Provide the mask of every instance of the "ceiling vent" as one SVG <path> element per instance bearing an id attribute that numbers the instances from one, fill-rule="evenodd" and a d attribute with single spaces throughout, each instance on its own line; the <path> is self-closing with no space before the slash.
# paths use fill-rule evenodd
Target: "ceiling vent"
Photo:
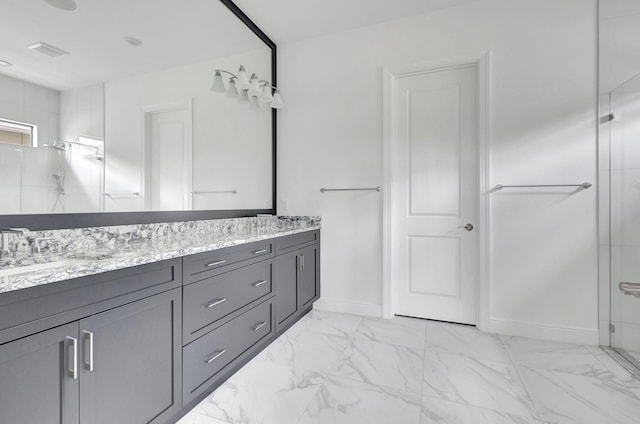
<path id="1" fill-rule="evenodd" d="M 39 42 L 34 44 L 27 46 L 28 48 L 33 50 L 51 57 L 56 57 L 70 54 L 70 53 L 57 47 L 51 45 L 43 42 Z"/>

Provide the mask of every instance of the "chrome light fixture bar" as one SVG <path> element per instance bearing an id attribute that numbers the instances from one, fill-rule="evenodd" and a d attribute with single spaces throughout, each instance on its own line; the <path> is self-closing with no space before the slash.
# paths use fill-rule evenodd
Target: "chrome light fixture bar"
<path id="1" fill-rule="evenodd" d="M 214 79 L 211 87 L 211 91 L 219 93 L 226 93 L 227 97 L 240 99 L 240 101 L 248 102 L 255 97 L 258 102 L 269 105 L 274 109 L 279 109 L 284 107 L 280 93 L 278 88 L 272 85 L 267 81 L 259 79 L 257 75 L 253 72 L 249 78 L 244 66 L 240 65 L 237 75 L 222 69 L 214 69 Z M 222 74 L 229 74 L 228 88 L 225 86 Z"/>

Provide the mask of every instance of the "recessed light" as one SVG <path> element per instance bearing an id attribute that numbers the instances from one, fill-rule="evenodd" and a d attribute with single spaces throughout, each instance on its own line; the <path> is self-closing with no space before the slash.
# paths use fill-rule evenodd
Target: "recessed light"
<path id="1" fill-rule="evenodd" d="M 12 63 L 9 62 L 4 60 L 0 60 L 0 66 L 4 67 L 8 67 L 12 66 Z"/>
<path id="2" fill-rule="evenodd" d="M 55 8 L 62 10 L 68 11 L 72 11 L 77 9 L 77 5 L 74 0 L 44 0 L 45 2 Z"/>
<path id="3" fill-rule="evenodd" d="M 131 46 L 135 47 L 139 47 L 143 45 L 143 42 L 140 40 L 136 38 L 127 36 L 128 37 L 123 37 L 123 40 L 128 44 Z"/>

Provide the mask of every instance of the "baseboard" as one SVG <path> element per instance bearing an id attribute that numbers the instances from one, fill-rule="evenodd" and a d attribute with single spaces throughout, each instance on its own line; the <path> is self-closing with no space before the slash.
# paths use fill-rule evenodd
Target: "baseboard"
<path id="1" fill-rule="evenodd" d="M 496 319 L 490 319 L 486 331 L 498 334 L 523 337 L 585 345 L 591 345 L 595 346 L 599 345 L 599 331 L 596 327 L 594 329 L 575 327 L 565 327 L 539 323 L 511 321 Z"/>
<path id="2" fill-rule="evenodd" d="M 333 312 L 345 313 L 362 316 L 380 318 L 382 317 L 382 306 L 377 304 L 363 303 L 340 299 L 332 299 L 322 298 L 314 303 L 314 309 Z"/>

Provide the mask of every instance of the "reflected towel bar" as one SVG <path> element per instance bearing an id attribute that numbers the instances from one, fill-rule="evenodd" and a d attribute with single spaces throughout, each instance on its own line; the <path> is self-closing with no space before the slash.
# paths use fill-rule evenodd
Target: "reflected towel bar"
<path id="1" fill-rule="evenodd" d="M 208 191 L 192 191 L 192 194 L 196 195 L 201 194 L 221 194 L 225 193 L 230 194 L 237 194 L 237 190 L 233 189 L 235 190 L 228 190 Z"/>
<path id="2" fill-rule="evenodd" d="M 563 184 L 541 185 L 503 185 L 499 184 L 494 187 L 491 191 L 497 191 L 501 190 L 505 188 L 542 188 L 565 187 L 575 187 L 583 189 L 588 189 L 592 187 L 592 184 L 588 182 L 586 182 L 579 184 Z"/>
<path id="3" fill-rule="evenodd" d="M 111 198 L 118 197 L 139 197 L 141 193 L 137 192 L 133 192 L 113 193 L 108 193 L 104 192 L 106 193 L 102 193 L 103 195 Z"/>
<path id="4" fill-rule="evenodd" d="M 331 191 L 375 191 L 380 192 L 383 188 L 379 186 L 376 187 L 370 188 L 341 188 L 337 189 L 327 188 L 321 188 L 319 192 L 323 193 Z"/>
<path id="5" fill-rule="evenodd" d="M 620 292 L 626 295 L 630 295 L 636 297 L 636 298 L 640 298 L 640 283 L 622 282 L 620 282 L 618 286 Z"/>

